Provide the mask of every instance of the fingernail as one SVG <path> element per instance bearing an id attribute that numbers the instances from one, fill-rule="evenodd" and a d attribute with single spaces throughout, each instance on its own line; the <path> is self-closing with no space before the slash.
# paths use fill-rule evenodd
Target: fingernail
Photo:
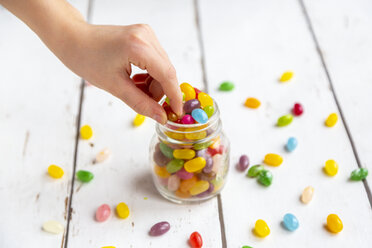
<path id="1" fill-rule="evenodd" d="M 162 115 L 156 114 L 155 113 L 154 118 L 155 120 L 161 124 L 163 124 L 163 126 L 166 122 L 165 118 L 162 117 Z"/>

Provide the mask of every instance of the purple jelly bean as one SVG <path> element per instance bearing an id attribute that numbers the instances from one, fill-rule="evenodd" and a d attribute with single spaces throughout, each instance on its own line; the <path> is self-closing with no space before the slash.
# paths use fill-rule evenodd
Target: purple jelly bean
<path id="1" fill-rule="evenodd" d="M 179 178 L 184 180 L 189 179 L 193 177 L 193 173 L 188 172 L 183 168 L 181 169 L 180 170 L 176 172 L 176 174 Z"/>
<path id="2" fill-rule="evenodd" d="M 208 154 L 207 153 L 208 149 L 204 149 L 196 151 L 196 157 L 203 157 L 205 158 L 210 155 Z"/>
<path id="3" fill-rule="evenodd" d="M 159 236 L 164 234 L 169 231 L 170 227 L 170 224 L 168 222 L 164 221 L 162 222 L 157 223 L 151 227 L 149 234 L 151 236 Z"/>
<path id="4" fill-rule="evenodd" d="M 208 156 L 206 159 L 206 164 L 204 168 L 203 167 L 203 172 L 206 173 L 210 173 L 212 171 L 213 167 L 213 161 L 212 157 Z"/>
<path id="5" fill-rule="evenodd" d="M 182 118 L 182 124 L 194 124 L 195 122 L 195 121 L 191 115 L 186 114 L 186 116 L 185 114 Z"/>
<path id="6" fill-rule="evenodd" d="M 159 144 L 157 144 L 156 148 L 155 146 L 155 151 L 153 157 L 155 163 L 159 166 L 164 166 L 169 162 L 172 160 L 168 158 L 160 151 Z"/>
<path id="7" fill-rule="evenodd" d="M 249 159 L 247 155 L 242 155 L 239 160 L 238 167 L 237 166 L 238 170 L 243 171 L 244 171 L 248 168 L 249 164 Z"/>
<path id="8" fill-rule="evenodd" d="M 191 113 L 193 109 L 200 108 L 201 106 L 199 100 L 195 99 L 191 99 L 191 100 L 186 101 L 184 105 L 184 109 L 185 113 Z"/>
<path id="9" fill-rule="evenodd" d="M 214 185 L 211 183 L 209 183 L 209 187 L 207 191 L 206 189 L 206 191 L 201 193 L 196 196 L 198 197 L 204 197 L 210 194 L 214 191 Z"/>

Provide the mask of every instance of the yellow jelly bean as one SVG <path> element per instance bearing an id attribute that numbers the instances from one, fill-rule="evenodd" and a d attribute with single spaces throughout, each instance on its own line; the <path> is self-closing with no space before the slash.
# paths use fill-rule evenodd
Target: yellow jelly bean
<path id="1" fill-rule="evenodd" d="M 170 174 L 166 169 L 166 167 L 161 167 L 157 165 L 156 166 L 155 164 L 154 169 L 155 174 L 161 178 L 167 178 L 171 175 Z"/>
<path id="2" fill-rule="evenodd" d="M 287 71 L 283 73 L 279 80 L 281 82 L 286 82 L 292 79 L 292 78 L 294 74 L 292 71 Z"/>
<path id="3" fill-rule="evenodd" d="M 338 216 L 339 215 L 333 214 L 329 214 L 327 218 L 327 228 L 330 232 L 335 233 L 339 233 L 343 228 L 343 224 L 341 220 Z"/>
<path id="4" fill-rule="evenodd" d="M 280 155 L 271 153 L 268 154 L 267 153 L 264 159 L 264 163 L 268 164 L 266 165 L 274 166 L 278 166 L 282 164 L 283 160 L 283 159 Z"/>
<path id="5" fill-rule="evenodd" d="M 191 159 L 195 157 L 195 151 L 191 149 L 175 149 L 173 152 L 173 154 L 174 158 L 179 159 L 183 159 L 187 160 Z"/>
<path id="6" fill-rule="evenodd" d="M 136 126 L 136 127 L 141 125 L 145 120 L 145 116 L 138 114 L 137 114 L 133 121 L 133 125 Z"/>
<path id="7" fill-rule="evenodd" d="M 301 201 L 306 204 L 307 204 L 312 200 L 314 193 L 314 188 L 311 186 L 306 187 L 303 191 L 303 192 L 301 196 Z"/>
<path id="8" fill-rule="evenodd" d="M 50 176 L 57 179 L 62 178 L 62 177 L 64 174 L 64 173 L 63 169 L 56 165 L 50 165 L 48 168 L 48 172 Z"/>
<path id="9" fill-rule="evenodd" d="M 219 148 L 219 147 L 221 143 L 221 140 L 219 135 L 218 138 L 217 136 L 214 140 L 213 138 L 213 142 L 212 145 L 209 146 L 210 148 L 215 149 Z"/>
<path id="10" fill-rule="evenodd" d="M 103 246 L 105 247 L 100 247 L 103 248 L 117 248 L 113 246 Z"/>
<path id="11" fill-rule="evenodd" d="M 125 219 L 129 216 L 130 212 L 129 207 L 123 202 L 122 202 L 118 204 L 116 208 L 117 214 L 119 218 Z"/>
<path id="12" fill-rule="evenodd" d="M 335 113 L 331 113 L 328 117 L 325 122 L 325 125 L 328 127 L 332 127 L 337 123 L 338 119 L 338 115 Z"/>
<path id="13" fill-rule="evenodd" d="M 183 140 L 185 139 L 185 135 L 182 133 L 167 131 L 163 132 L 169 137 L 176 140 Z M 183 130 L 178 130 L 181 131 Z"/>
<path id="14" fill-rule="evenodd" d="M 196 158 L 195 158 L 186 162 L 184 165 L 185 170 L 188 172 L 196 172 L 204 168 L 206 164 L 206 160 L 202 157 L 198 157 Z"/>
<path id="15" fill-rule="evenodd" d="M 203 108 L 209 105 L 209 106 L 213 106 L 213 100 L 207 93 L 201 92 L 198 95 L 198 99 L 200 103 L 202 108 Z"/>
<path id="16" fill-rule="evenodd" d="M 91 127 L 89 125 L 85 125 L 81 127 L 80 132 L 80 136 L 81 138 L 86 140 L 90 139 L 93 135 L 93 131 Z"/>
<path id="17" fill-rule="evenodd" d="M 189 84 L 187 83 L 182 83 L 180 86 L 181 90 L 185 95 L 185 101 L 192 100 L 190 99 L 195 99 L 196 95 L 195 89 Z"/>
<path id="18" fill-rule="evenodd" d="M 207 181 L 201 180 L 197 182 L 196 182 L 190 190 L 190 194 L 193 195 L 197 195 L 206 191 L 207 189 L 208 191 L 209 186 L 209 182 Z"/>
<path id="19" fill-rule="evenodd" d="M 179 187 L 179 191 L 183 193 L 186 193 L 196 184 L 197 180 L 197 179 L 194 175 L 192 178 L 184 180 L 182 180 Z"/>
<path id="20" fill-rule="evenodd" d="M 259 237 L 261 237 L 263 238 L 269 235 L 270 233 L 270 229 L 266 222 L 264 220 L 260 219 L 256 221 L 254 229 L 254 233 Z"/>
<path id="21" fill-rule="evenodd" d="M 337 174 L 338 170 L 338 166 L 337 162 L 331 159 L 332 160 L 327 160 L 325 164 L 324 169 L 325 173 L 330 176 L 335 176 Z"/>
<path id="22" fill-rule="evenodd" d="M 249 98 L 247 98 L 245 102 L 245 106 L 251 108 L 258 108 L 261 104 L 259 100 L 255 98 L 251 97 Z"/>
<path id="23" fill-rule="evenodd" d="M 207 136 L 207 132 L 205 131 L 197 131 L 195 132 L 185 133 L 185 137 L 190 140 L 199 140 L 205 138 Z"/>

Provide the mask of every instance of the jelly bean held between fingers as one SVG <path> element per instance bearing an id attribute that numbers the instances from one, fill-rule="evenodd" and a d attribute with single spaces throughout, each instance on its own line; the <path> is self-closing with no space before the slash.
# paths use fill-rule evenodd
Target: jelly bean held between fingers
<path id="1" fill-rule="evenodd" d="M 87 183 L 91 181 L 94 177 L 93 173 L 90 172 L 85 170 L 80 170 L 78 171 L 77 171 L 76 175 L 79 180 L 84 183 Z"/>
<path id="2" fill-rule="evenodd" d="M 234 85 L 231 81 L 225 81 L 221 83 L 219 87 L 219 90 L 222 91 L 231 91 L 233 90 L 235 86 Z"/>
<path id="3" fill-rule="evenodd" d="M 329 214 L 327 218 L 327 229 L 332 233 L 337 233 L 341 232 L 343 228 L 343 224 L 341 220 L 338 215 L 334 214 Z"/>
<path id="4" fill-rule="evenodd" d="M 64 226 L 60 223 L 58 221 L 50 220 L 51 221 L 44 222 L 42 228 L 44 231 L 53 234 L 58 234 L 63 233 L 64 229 Z"/>
<path id="5" fill-rule="evenodd" d="M 278 118 L 277 122 L 277 126 L 281 127 L 289 125 L 293 120 L 293 115 L 291 114 L 286 114 L 288 115 L 284 115 L 279 118 Z"/>
<path id="6" fill-rule="evenodd" d="M 80 128 L 80 136 L 81 138 L 86 140 L 90 139 L 93 135 L 93 131 L 91 127 L 89 125 L 85 125 Z"/>
<path id="7" fill-rule="evenodd" d="M 48 172 L 51 177 L 57 179 L 62 178 L 64 174 L 64 173 L 63 169 L 56 165 L 50 165 L 48 168 Z"/>
<path id="8" fill-rule="evenodd" d="M 254 229 L 254 232 L 256 236 L 263 238 L 269 235 L 270 233 L 270 229 L 266 222 L 264 220 L 260 219 L 256 221 Z"/>
<path id="9" fill-rule="evenodd" d="M 111 213 L 111 209 L 109 205 L 107 204 L 102 204 L 101 207 L 100 205 L 96 211 L 96 215 L 95 216 L 97 221 L 99 222 L 103 222 L 107 220 L 110 217 Z"/>
<path id="10" fill-rule="evenodd" d="M 249 164 L 249 159 L 247 155 L 241 155 L 239 160 L 238 167 L 237 166 L 238 170 L 243 171 L 244 171 L 248 168 Z"/>
<path id="11" fill-rule="evenodd" d="M 295 231 L 299 226 L 299 222 L 297 218 L 292 214 L 291 213 L 287 213 L 283 218 L 283 225 L 287 230 L 291 231 Z"/>
<path id="12" fill-rule="evenodd" d="M 271 172 L 267 170 L 263 170 L 258 174 L 258 178 L 257 179 L 259 183 L 267 187 L 271 185 L 273 178 L 273 176 Z"/>
<path id="13" fill-rule="evenodd" d="M 150 230 L 149 233 L 150 236 L 159 236 L 164 234 L 170 230 L 170 226 L 169 222 L 165 221 L 161 221 L 163 222 L 159 222 L 153 225 Z"/>
<path id="14" fill-rule="evenodd" d="M 119 218 L 125 219 L 130 215 L 130 211 L 128 205 L 123 202 L 122 202 L 118 204 L 116 208 L 116 211 Z"/>
<path id="15" fill-rule="evenodd" d="M 195 120 L 199 123 L 203 124 L 207 123 L 208 119 L 208 116 L 204 110 L 200 109 L 194 109 L 191 114 L 194 119 Z"/>
<path id="16" fill-rule="evenodd" d="M 335 176 L 337 174 L 338 170 L 338 165 L 336 161 L 331 159 L 325 162 L 324 171 L 328 176 Z"/>
<path id="17" fill-rule="evenodd" d="M 337 123 L 338 119 L 338 115 L 335 113 L 331 113 L 327 118 L 325 122 L 325 125 L 328 127 L 332 127 Z"/>
<path id="18" fill-rule="evenodd" d="M 302 115 L 302 114 L 304 110 L 303 111 L 303 106 L 299 103 L 295 103 L 293 108 L 292 111 L 293 115 L 298 116 Z"/>
<path id="19" fill-rule="evenodd" d="M 141 125 L 142 125 L 145 120 L 145 116 L 138 114 L 136 114 L 136 116 L 133 121 L 133 126 L 137 127 Z"/>
<path id="20" fill-rule="evenodd" d="M 194 232 L 190 235 L 189 240 L 189 244 L 190 244 L 192 248 L 201 248 L 203 245 L 203 241 L 201 236 L 198 232 Z"/>
<path id="21" fill-rule="evenodd" d="M 244 105 L 249 108 L 253 108 L 254 109 L 258 108 L 261 104 L 261 103 L 258 99 L 251 97 L 249 98 L 247 98 Z"/>
<path id="22" fill-rule="evenodd" d="M 300 200 L 301 198 L 301 200 L 304 204 L 308 204 L 312 199 L 314 194 L 314 188 L 311 186 L 306 187 L 303 191 Z"/>
<path id="23" fill-rule="evenodd" d="M 285 147 L 288 152 L 291 152 L 295 150 L 298 144 L 298 142 L 296 138 L 294 137 L 290 137 L 287 142 Z"/>
<path id="24" fill-rule="evenodd" d="M 281 76 L 279 80 L 281 82 L 287 82 L 292 79 L 292 78 L 294 74 L 292 71 L 288 71 L 284 72 Z"/>
<path id="25" fill-rule="evenodd" d="M 180 86 L 181 90 L 185 95 L 185 101 L 188 101 L 192 99 L 195 99 L 196 95 L 195 89 L 189 84 L 187 83 L 182 83 Z"/>
<path id="26" fill-rule="evenodd" d="M 264 163 L 271 166 L 275 166 L 276 167 L 281 165 L 283 161 L 283 159 L 280 155 L 271 153 L 268 154 L 267 153 L 264 159 Z"/>
<path id="27" fill-rule="evenodd" d="M 360 181 L 365 179 L 368 175 L 368 170 L 365 168 L 360 168 L 356 169 L 351 173 L 350 180 L 355 181 Z"/>
<path id="28" fill-rule="evenodd" d="M 247 173 L 247 176 L 253 178 L 258 176 L 260 172 L 264 170 L 264 166 L 262 165 L 258 165 L 260 164 L 256 165 L 255 165 L 250 168 Z"/>

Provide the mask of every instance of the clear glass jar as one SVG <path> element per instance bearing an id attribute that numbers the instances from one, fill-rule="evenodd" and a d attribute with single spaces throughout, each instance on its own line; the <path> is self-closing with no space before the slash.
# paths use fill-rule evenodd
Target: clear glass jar
<path id="1" fill-rule="evenodd" d="M 153 137 L 150 146 L 150 161 L 151 169 L 155 185 L 160 194 L 169 200 L 177 203 L 200 202 L 211 198 L 216 195 L 223 189 L 228 171 L 229 167 L 229 161 L 230 147 L 228 139 L 222 131 L 222 124 L 220 119 L 218 105 L 214 103 L 215 112 L 205 124 L 192 124 L 186 125 L 168 121 L 166 125 L 156 124 L 156 133 Z"/>

